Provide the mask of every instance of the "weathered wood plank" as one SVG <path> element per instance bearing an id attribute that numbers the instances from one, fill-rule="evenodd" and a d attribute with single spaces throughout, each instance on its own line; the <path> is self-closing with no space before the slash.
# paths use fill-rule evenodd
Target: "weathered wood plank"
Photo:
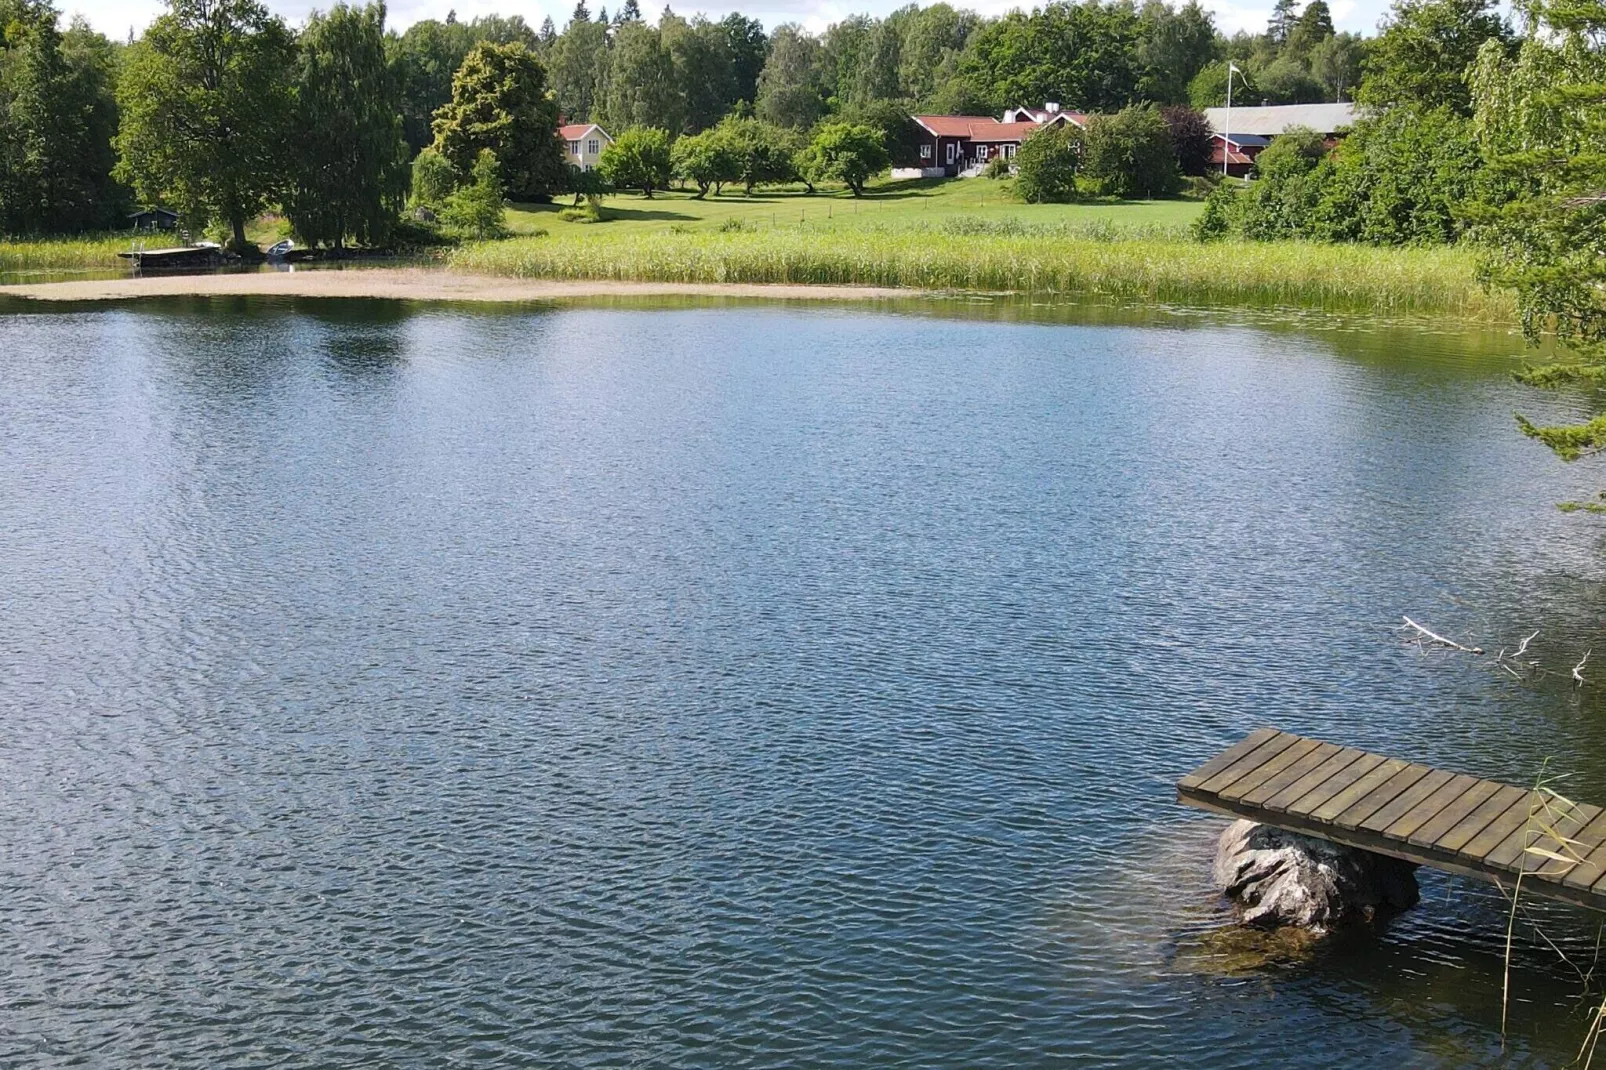
<path id="1" fill-rule="evenodd" d="M 1460 852 L 1481 860 L 1508 838 L 1513 833 L 1521 829 L 1529 822 L 1531 814 L 1539 801 L 1534 791 L 1524 791 L 1510 809 L 1496 818 L 1459 848 Z"/>
<path id="2" fill-rule="evenodd" d="M 1444 834 L 1457 825 L 1498 790 L 1499 785 L 1486 780 L 1475 780 L 1464 793 L 1406 837 L 1408 843 L 1424 847 L 1435 845 Z"/>
<path id="3" fill-rule="evenodd" d="M 1211 794 L 1219 794 L 1222 789 L 1229 787 L 1243 777 L 1253 772 L 1288 747 L 1298 741 L 1300 737 L 1284 733 L 1279 733 L 1207 780 L 1200 784 L 1198 790 Z"/>
<path id="4" fill-rule="evenodd" d="M 1430 770 L 1424 776 L 1394 798 L 1358 823 L 1357 828 L 1381 833 L 1451 780 L 1454 775 L 1444 770 Z"/>
<path id="5" fill-rule="evenodd" d="M 1554 881 L 1570 889 L 1589 890 L 1606 874 L 1606 841 L 1586 853 L 1582 861 L 1574 866 L 1566 866 L 1558 863 L 1555 870 L 1541 869 L 1535 872 L 1536 876 Z"/>
<path id="6" fill-rule="evenodd" d="M 1413 806 L 1397 820 L 1382 830 L 1383 835 L 1394 838 L 1407 839 L 1424 824 L 1438 815 L 1481 781 L 1476 778 L 1458 773 L 1427 797 Z"/>
<path id="7" fill-rule="evenodd" d="M 1506 785 L 1497 785 L 1497 790 L 1458 823 L 1440 835 L 1433 845 L 1436 849 L 1458 854 L 1461 848 L 1493 821 L 1518 804 L 1526 802 L 1526 791 Z"/>
<path id="8" fill-rule="evenodd" d="M 1332 818 L 1335 824 L 1348 829 L 1357 828 L 1363 821 L 1430 772 L 1430 768 L 1414 763 L 1405 763 L 1394 774 L 1374 787 Z"/>
<path id="9" fill-rule="evenodd" d="M 1334 822 L 1338 815 L 1405 768 L 1409 764 L 1399 759 L 1385 759 L 1345 788 L 1314 808 L 1308 810 L 1308 816 L 1317 821 L 1325 823 Z"/>
<path id="10" fill-rule="evenodd" d="M 1484 863 L 1498 867 L 1510 867 L 1531 873 L 1540 868 L 1539 862 L 1554 861 L 1536 852 L 1545 851 L 1570 857 L 1575 865 L 1594 846 L 1598 845 L 1598 839 L 1585 846 L 1574 842 L 1579 832 L 1601 813 L 1601 809 L 1591 804 L 1563 804 L 1553 798 L 1547 798 L 1532 819 L 1516 829 L 1502 842 L 1484 856 Z"/>
<path id="11" fill-rule="evenodd" d="M 1364 753 L 1360 757 L 1315 788 L 1288 806 L 1288 811 L 1305 814 L 1324 804 L 1335 795 L 1347 789 L 1362 777 L 1368 774 L 1385 760 L 1382 756 Z"/>
<path id="12" fill-rule="evenodd" d="M 1274 776 L 1268 778 L 1251 791 L 1244 793 L 1240 798 L 1242 802 L 1252 805 L 1264 805 L 1274 796 L 1301 779 L 1343 749 L 1334 744 L 1320 742 Z"/>
<path id="13" fill-rule="evenodd" d="M 1275 812 L 1285 811 L 1289 806 L 1365 755 L 1361 750 L 1346 747 L 1341 749 L 1320 764 L 1266 800 L 1265 807 Z"/>
<path id="14" fill-rule="evenodd" d="M 1270 728 L 1260 728 L 1251 733 L 1242 740 L 1223 751 L 1177 782 L 1179 788 L 1194 788 L 1279 734 L 1278 730 Z"/>
<path id="15" fill-rule="evenodd" d="M 1224 799 L 1240 799 L 1250 792 L 1258 789 L 1317 747 L 1320 741 L 1295 737 L 1295 742 L 1254 770 L 1217 794 Z"/>

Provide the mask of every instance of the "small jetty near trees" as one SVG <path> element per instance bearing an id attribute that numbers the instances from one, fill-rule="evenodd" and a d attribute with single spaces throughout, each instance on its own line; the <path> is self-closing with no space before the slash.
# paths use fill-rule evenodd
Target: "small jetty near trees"
<path id="1" fill-rule="evenodd" d="M 1573 801 L 1542 787 L 1521 788 L 1264 727 L 1219 753 L 1176 783 L 1180 803 L 1421 866 L 1492 880 L 1509 894 L 1519 881 L 1524 892 L 1606 912 L 1606 809 Z"/>

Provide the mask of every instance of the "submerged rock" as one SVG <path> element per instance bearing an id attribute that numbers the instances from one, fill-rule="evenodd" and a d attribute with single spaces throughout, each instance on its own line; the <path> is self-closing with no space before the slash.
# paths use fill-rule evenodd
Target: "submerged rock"
<path id="1" fill-rule="evenodd" d="M 1214 866 L 1215 881 L 1234 902 L 1241 922 L 1264 927 L 1294 926 L 1320 933 L 1351 924 L 1369 924 L 1410 908 L 1420 899 L 1414 864 L 1246 820 L 1237 820 L 1222 833 Z"/>

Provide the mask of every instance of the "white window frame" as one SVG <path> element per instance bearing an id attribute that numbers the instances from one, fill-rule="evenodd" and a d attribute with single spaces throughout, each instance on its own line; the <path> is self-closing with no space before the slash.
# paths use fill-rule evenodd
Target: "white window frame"
<path id="1" fill-rule="evenodd" d="M 568 143 L 568 150 L 571 155 L 579 157 L 581 144 L 579 140 L 570 140 Z"/>
<path id="2" fill-rule="evenodd" d="M 588 141 L 588 153 L 591 155 L 597 155 L 600 151 L 600 139 L 593 138 Z"/>
<path id="3" fill-rule="evenodd" d="M 975 149 L 975 157 L 978 162 L 985 162 L 989 154 L 989 146 L 985 145 L 977 145 Z"/>
<path id="4" fill-rule="evenodd" d="M 920 147 L 920 157 L 923 159 L 930 159 L 933 154 L 933 149 L 931 144 L 927 143 L 923 143 Z"/>
<path id="5" fill-rule="evenodd" d="M 957 146 L 954 142 L 947 143 L 946 159 L 946 163 L 951 165 L 955 162 Z"/>

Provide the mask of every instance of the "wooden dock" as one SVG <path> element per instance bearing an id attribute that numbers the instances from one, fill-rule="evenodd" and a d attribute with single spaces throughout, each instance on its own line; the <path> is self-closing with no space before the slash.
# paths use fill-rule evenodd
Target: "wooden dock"
<path id="1" fill-rule="evenodd" d="M 1521 872 L 1523 892 L 1606 911 L 1606 809 L 1572 802 L 1548 791 L 1513 787 L 1263 727 L 1178 781 L 1178 799 L 1189 805 L 1282 828 L 1458 874 L 1486 878 L 1510 889 Z"/>

